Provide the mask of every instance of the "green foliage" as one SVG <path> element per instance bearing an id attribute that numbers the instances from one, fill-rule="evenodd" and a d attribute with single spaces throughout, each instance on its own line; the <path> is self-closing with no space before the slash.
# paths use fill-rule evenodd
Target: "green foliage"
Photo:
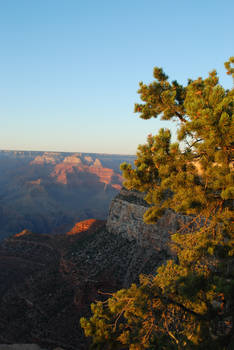
<path id="1" fill-rule="evenodd" d="M 234 67 L 231 66 L 234 65 L 234 58 L 232 55 L 232 58 L 231 56 L 227 62 L 225 62 L 225 67 L 227 71 L 227 74 L 232 75 L 233 79 L 234 77 Z"/>
<path id="2" fill-rule="evenodd" d="M 155 276 L 140 276 L 140 286 L 133 285 L 128 289 L 117 291 L 105 302 L 92 305 L 93 316 L 88 320 L 82 318 L 81 323 L 86 335 L 92 337 L 94 347 L 98 348 L 102 343 L 103 349 L 227 349 L 233 341 L 233 301 L 234 289 L 233 268 L 234 242 L 232 221 L 234 189 L 233 160 L 233 137 L 234 133 L 233 110 L 234 90 L 226 90 L 219 84 L 216 72 L 212 71 L 206 79 L 189 80 L 185 88 L 175 81 L 171 83 L 161 68 L 154 68 L 155 81 L 148 85 L 141 83 L 139 91 L 143 104 L 135 104 L 135 110 L 144 119 L 160 117 L 165 120 L 177 120 L 179 124 L 177 132 L 178 140 L 175 144 L 171 142 L 171 132 L 162 128 L 156 136 L 149 135 L 146 144 L 139 146 L 134 167 L 125 163 L 120 165 L 125 179 L 124 186 L 129 189 L 135 189 L 145 193 L 145 200 L 151 205 L 144 215 L 145 223 L 156 223 L 168 208 L 190 216 L 192 222 L 171 236 L 171 247 L 177 256 L 176 261 L 170 260 L 158 269 Z M 232 66 L 234 62 L 233 56 L 225 65 L 229 74 L 234 74 Z"/>

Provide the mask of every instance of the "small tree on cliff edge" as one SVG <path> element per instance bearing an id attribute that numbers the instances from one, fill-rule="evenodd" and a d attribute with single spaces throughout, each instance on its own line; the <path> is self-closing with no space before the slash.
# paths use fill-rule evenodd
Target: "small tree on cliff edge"
<path id="1" fill-rule="evenodd" d="M 134 168 L 126 163 L 121 166 L 125 180 L 124 186 L 129 189 L 135 189 L 146 193 L 145 200 L 152 205 L 144 214 L 145 223 L 156 223 L 167 208 L 189 215 L 194 223 L 185 233 L 181 231 L 172 235 L 172 248 L 177 252 L 178 262 L 171 260 L 159 268 L 155 276 L 140 276 L 140 284 L 116 292 L 104 303 L 99 302 L 91 305 L 93 316 L 89 319 L 80 319 L 86 335 L 92 337 L 94 348 L 107 349 L 229 349 L 233 340 L 233 325 L 234 321 L 233 308 L 234 283 L 233 276 L 233 237 L 231 223 L 234 191 L 233 178 L 233 104 L 234 90 L 226 90 L 219 84 L 216 72 L 212 71 L 206 79 L 189 80 L 187 86 L 183 87 L 176 81 L 170 82 L 161 68 L 154 68 L 155 81 L 148 85 L 140 83 L 139 93 L 143 104 L 135 104 L 135 110 L 144 120 L 160 116 L 162 120 L 176 119 L 178 123 L 178 142 L 172 144 L 170 131 L 162 128 L 156 136 L 149 135 L 146 144 L 139 146 Z M 234 75 L 234 56 L 225 65 L 228 74 Z"/>

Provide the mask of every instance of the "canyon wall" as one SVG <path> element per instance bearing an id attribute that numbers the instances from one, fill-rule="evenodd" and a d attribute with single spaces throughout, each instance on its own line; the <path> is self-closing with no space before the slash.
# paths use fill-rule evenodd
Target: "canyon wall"
<path id="1" fill-rule="evenodd" d="M 81 153 L 4 151 L 0 151 L 0 241 L 25 229 L 29 230 L 35 233 L 64 234 L 73 227 L 76 222 L 92 218 L 99 219 L 106 219 L 111 201 L 122 187 L 122 177 L 119 169 L 121 162 L 128 162 L 133 163 L 135 156 Z"/>
<path id="2" fill-rule="evenodd" d="M 135 240 L 140 247 L 147 247 L 157 251 L 161 251 L 165 250 L 168 254 L 172 253 L 168 245 L 170 239 L 170 235 L 176 232 L 186 224 L 186 225 L 192 220 L 191 217 L 176 213 L 168 209 L 161 219 L 155 224 L 148 224 L 144 223 L 143 218 L 145 211 L 149 208 L 149 204 L 143 200 L 145 195 L 146 194 L 135 191 L 129 191 L 123 188 L 118 195 L 112 200 L 107 221 L 107 229 L 110 233 L 119 235 L 130 240 Z"/>

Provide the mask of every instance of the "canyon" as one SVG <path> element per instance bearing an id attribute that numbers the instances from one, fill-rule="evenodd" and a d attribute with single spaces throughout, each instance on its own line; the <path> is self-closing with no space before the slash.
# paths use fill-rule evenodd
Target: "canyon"
<path id="1" fill-rule="evenodd" d="M 89 348 L 89 340 L 85 338 L 79 323 L 80 316 L 90 316 L 90 303 L 97 300 L 103 301 L 116 290 L 129 287 L 133 283 L 138 283 L 139 274 L 150 274 L 155 273 L 158 266 L 162 264 L 168 259 L 173 258 L 173 253 L 168 248 L 171 233 L 187 220 L 171 211 L 166 213 L 159 224 L 151 225 L 143 224 L 142 215 L 149 205 L 143 199 L 144 195 L 138 192 L 122 189 L 118 195 L 112 200 L 107 220 L 101 220 L 91 219 L 78 222 L 72 228 L 64 234 L 35 234 L 27 230 L 6 239 L 0 244 L 0 343 L 4 344 L 25 343 L 30 344 L 34 343 L 44 349 L 52 350 L 58 347 L 68 350 L 81 350 Z"/>
<path id="2" fill-rule="evenodd" d="M 144 193 L 122 189 L 122 178 L 118 167 L 123 161 L 134 162 L 134 156 L 109 155 L 73 154 L 50 152 L 13 152 L 0 151 L 0 165 L 1 169 L 0 180 L 0 236 L 2 240 L 0 244 L 0 345 L 4 349 L 21 349 L 24 343 L 31 349 L 45 349 L 84 350 L 89 347 L 89 339 L 85 338 L 79 323 L 81 317 L 90 315 L 90 304 L 96 300 L 104 301 L 114 292 L 122 288 L 127 288 L 133 283 L 138 283 L 140 274 L 154 274 L 159 266 L 175 256 L 170 247 L 170 236 L 184 225 L 188 225 L 191 218 L 168 210 L 156 224 L 148 225 L 143 222 L 143 215 L 149 206 L 144 199 Z"/>
<path id="3" fill-rule="evenodd" d="M 122 186 L 122 179 L 119 167 L 123 161 L 133 162 L 135 156 L 81 153 L 19 151 L 0 151 L 0 240 L 9 236 L 21 232 L 24 228 L 36 233 L 44 233 L 48 234 L 65 233 L 71 229 L 76 222 L 94 217 L 98 219 L 106 219 L 110 203 Z"/>

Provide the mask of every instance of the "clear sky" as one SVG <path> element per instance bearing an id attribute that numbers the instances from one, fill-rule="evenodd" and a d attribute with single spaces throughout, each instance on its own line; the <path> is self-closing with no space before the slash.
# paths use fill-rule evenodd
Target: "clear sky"
<path id="1" fill-rule="evenodd" d="M 133 113 L 134 103 L 139 100 L 137 92 L 139 80 L 148 83 L 153 80 L 152 73 L 154 66 L 162 66 L 171 79 L 186 84 L 188 78 L 206 77 L 209 71 L 216 68 L 220 76 L 220 81 L 227 89 L 232 86 L 231 78 L 226 76 L 223 64 L 234 52 L 234 24 L 233 20 L 234 0 L 120 0 L 116 1 L 106 0 L 0 0 L 0 149 L 43 150 L 135 154 L 138 143 L 144 143 L 148 133 L 156 134 L 160 127 L 170 125 L 158 121 L 157 119 L 146 121 L 140 119 Z"/>

